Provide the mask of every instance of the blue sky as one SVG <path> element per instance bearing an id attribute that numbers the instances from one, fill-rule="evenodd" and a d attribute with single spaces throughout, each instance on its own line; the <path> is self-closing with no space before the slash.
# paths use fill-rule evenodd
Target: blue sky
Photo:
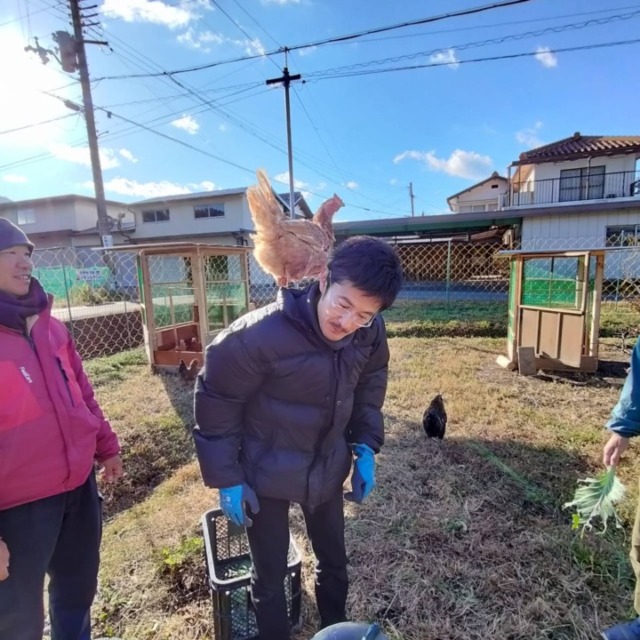
<path id="1" fill-rule="evenodd" d="M 410 215 L 409 182 L 413 183 L 416 215 L 446 212 L 446 197 L 497 171 L 503 174 L 521 151 L 574 134 L 638 135 L 638 44 L 556 53 L 550 51 L 635 39 L 640 35 L 640 1 L 615 0 L 531 0 L 518 5 L 291 52 L 288 68 L 306 81 L 292 84 L 291 98 L 295 180 L 313 208 L 335 192 L 346 202 L 338 221 Z M 87 46 L 95 105 L 113 113 L 96 112 L 107 198 L 128 202 L 161 195 L 240 187 L 254 183 L 254 169 L 265 167 L 278 190 L 288 191 L 284 94 L 282 87 L 266 87 L 265 80 L 281 76 L 285 55 L 262 55 L 279 49 L 487 4 L 486 0 L 417 1 L 337 0 L 98 0 L 99 14 L 88 38 L 109 41 L 109 47 Z M 71 193 L 93 195 L 84 121 L 64 106 L 59 97 L 81 102 L 79 83 L 53 60 L 46 65 L 22 50 L 36 35 L 42 46 L 53 48 L 52 31 L 70 29 L 64 0 L 4 0 L 0 9 L 0 85 L 0 195 L 15 200 Z M 117 76 L 171 71 L 249 56 L 256 58 L 172 76 L 136 78 L 108 79 Z M 525 57 L 470 63 L 464 61 L 522 53 L 537 54 Z M 388 68 L 439 64 L 431 67 L 376 73 Z M 162 137 L 159 133 L 207 152 L 208 156 Z M 48 125 L 28 126 L 54 118 Z"/>

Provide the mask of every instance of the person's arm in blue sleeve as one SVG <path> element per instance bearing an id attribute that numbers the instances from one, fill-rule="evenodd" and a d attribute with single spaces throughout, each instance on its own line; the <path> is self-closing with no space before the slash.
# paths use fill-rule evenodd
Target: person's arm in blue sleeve
<path id="1" fill-rule="evenodd" d="M 630 369 L 626 379 L 619 399 L 612 412 L 611 417 L 605 426 L 613 433 L 604 448 L 603 461 L 606 467 L 615 466 L 626 449 L 630 438 L 640 435 L 640 338 L 634 347 L 631 358 Z"/>

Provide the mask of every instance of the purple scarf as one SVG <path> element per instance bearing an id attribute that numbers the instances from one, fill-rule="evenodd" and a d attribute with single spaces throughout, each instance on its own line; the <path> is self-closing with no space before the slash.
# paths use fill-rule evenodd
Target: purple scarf
<path id="1" fill-rule="evenodd" d="M 26 321 L 28 317 L 41 313 L 48 305 L 48 296 L 37 279 L 33 278 L 31 280 L 28 294 L 21 296 L 16 296 L 0 290 L 0 325 L 25 333 L 26 331 Z"/>

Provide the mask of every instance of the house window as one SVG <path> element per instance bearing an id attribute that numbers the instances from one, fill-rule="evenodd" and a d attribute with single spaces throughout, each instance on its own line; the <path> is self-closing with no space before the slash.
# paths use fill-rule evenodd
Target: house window
<path id="1" fill-rule="evenodd" d="M 636 246 L 640 245 L 640 224 L 638 225 L 612 226 L 606 228 L 606 240 L 605 245 L 609 247 L 615 247 Z"/>
<path id="2" fill-rule="evenodd" d="M 605 166 L 586 167 L 571 169 L 561 170 L 560 175 L 559 202 L 599 199 L 604 198 L 605 174 Z"/>
<path id="3" fill-rule="evenodd" d="M 209 218 L 220 217 L 224 217 L 224 204 L 218 204 L 216 205 L 204 205 L 194 206 L 194 216 L 196 219 Z"/>
<path id="4" fill-rule="evenodd" d="M 142 219 L 144 223 L 162 222 L 170 220 L 170 214 L 169 209 L 163 209 L 161 210 L 150 210 L 142 211 Z"/>
<path id="5" fill-rule="evenodd" d="M 22 225 L 31 224 L 35 223 L 36 219 L 35 210 L 33 209 L 25 209 L 23 210 L 18 210 L 17 215 L 17 221 L 18 225 Z"/>
<path id="6" fill-rule="evenodd" d="M 466 205 L 461 205 L 459 212 L 462 213 L 473 213 L 484 212 L 489 210 L 490 204 L 470 204 Z M 493 209 L 497 209 L 497 200 L 493 205 Z"/>

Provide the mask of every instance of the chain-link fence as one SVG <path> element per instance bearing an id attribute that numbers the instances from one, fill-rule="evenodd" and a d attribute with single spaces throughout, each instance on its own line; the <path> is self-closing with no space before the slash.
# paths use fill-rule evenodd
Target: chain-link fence
<path id="1" fill-rule="evenodd" d="M 91 248 L 65 247 L 34 251 L 34 274 L 55 297 L 53 314 L 68 325 L 84 357 L 110 354 L 141 345 L 144 339 L 143 322 L 140 301 L 144 295 L 136 249 L 105 252 Z M 436 241 L 412 240 L 396 244 L 404 268 L 404 287 L 388 319 L 397 321 L 454 320 L 471 315 L 475 319 L 505 317 L 509 287 L 509 260 L 499 254 L 506 248 L 500 243 L 473 243 L 454 240 Z M 207 295 L 207 315 L 211 331 L 225 326 L 248 309 L 264 306 L 275 299 L 277 291 L 272 279 L 259 268 L 253 257 L 249 257 L 247 273 L 243 277 L 239 259 L 228 256 L 209 260 L 204 269 Z M 157 324 L 168 327 L 194 319 L 193 270 L 189 260 L 179 256 L 165 256 L 150 262 L 150 293 L 153 297 Z M 602 298 L 604 309 L 637 316 L 636 308 L 640 306 L 640 246 L 615 247 L 606 252 Z M 538 251 L 601 248 L 603 243 L 600 238 L 539 238 L 526 240 L 511 248 Z M 176 344 L 187 339 L 175 335 Z"/>

